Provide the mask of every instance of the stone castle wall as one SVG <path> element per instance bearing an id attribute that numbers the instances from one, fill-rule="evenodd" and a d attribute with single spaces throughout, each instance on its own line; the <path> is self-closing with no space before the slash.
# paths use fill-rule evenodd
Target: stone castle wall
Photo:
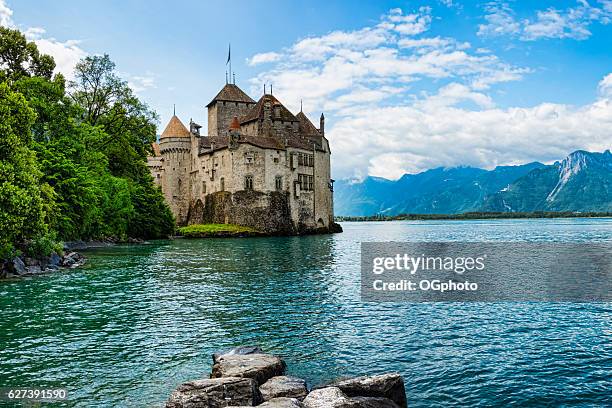
<path id="1" fill-rule="evenodd" d="M 217 101 L 210 106 L 208 112 L 208 136 L 226 136 L 230 125 L 234 117 L 238 117 L 239 118 L 247 114 L 250 109 L 256 104 L 252 103 L 221 101 Z"/>

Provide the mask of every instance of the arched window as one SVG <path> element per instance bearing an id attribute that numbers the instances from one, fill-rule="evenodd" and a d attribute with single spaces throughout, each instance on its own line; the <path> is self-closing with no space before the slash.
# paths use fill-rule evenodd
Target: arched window
<path id="1" fill-rule="evenodd" d="M 253 190 L 253 176 L 251 175 L 247 175 L 245 178 L 245 190 Z"/>
<path id="2" fill-rule="evenodd" d="M 224 179 L 222 176 L 220 179 L 220 191 L 225 191 L 225 188 Z"/>
<path id="3" fill-rule="evenodd" d="M 277 191 L 281 191 L 283 190 L 282 181 L 282 176 L 276 176 L 275 179 L 275 188 Z"/>

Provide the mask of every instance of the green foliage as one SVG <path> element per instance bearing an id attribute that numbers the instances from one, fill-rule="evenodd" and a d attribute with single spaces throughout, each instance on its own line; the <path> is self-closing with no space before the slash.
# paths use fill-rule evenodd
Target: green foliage
<path id="1" fill-rule="evenodd" d="M 233 236 L 251 236 L 262 235 L 262 233 L 254 229 L 249 227 L 230 224 L 196 224 L 178 228 L 178 234 L 188 238 L 224 237 Z"/>
<path id="2" fill-rule="evenodd" d="M 46 254 L 56 240 L 98 239 L 109 237 L 123 239 L 128 237 L 157 238 L 168 236 L 174 232 L 175 223 L 159 189 L 154 183 L 146 164 L 146 156 L 151 152 L 151 143 L 155 141 L 157 117 L 114 72 L 114 64 L 107 55 L 87 57 L 77 65 L 75 81 L 70 83 L 68 89 L 62 74 L 53 75 L 55 64 L 50 56 L 40 54 L 34 43 L 28 41 L 19 31 L 0 27 L 0 231 L 0 259 L 13 254 L 16 248 L 29 246 L 29 253 Z"/>
<path id="3" fill-rule="evenodd" d="M 43 204 L 39 182 L 41 174 L 36 163 L 34 152 L 29 148 L 31 141 L 30 127 L 35 119 L 35 113 L 29 107 L 23 95 L 11 91 L 6 83 L 1 83 L 0 88 L 0 230 L 0 246 L 5 249 L 30 237 L 45 231 Z"/>
<path id="4" fill-rule="evenodd" d="M 44 234 L 35 237 L 35 238 L 28 242 L 26 253 L 29 257 L 39 258 L 51 255 L 54 252 L 58 254 L 62 254 L 63 250 L 63 246 L 61 242 L 58 242 L 57 235 L 54 231 L 50 233 Z"/>
<path id="5" fill-rule="evenodd" d="M 26 76 L 37 76 L 50 79 L 55 67 L 55 62 L 51 56 L 40 54 L 34 42 L 28 42 L 23 34 L 17 30 L 4 27 L 0 27 L 0 60 L 4 68 L 0 72 L 0 81 L 13 80 Z"/>

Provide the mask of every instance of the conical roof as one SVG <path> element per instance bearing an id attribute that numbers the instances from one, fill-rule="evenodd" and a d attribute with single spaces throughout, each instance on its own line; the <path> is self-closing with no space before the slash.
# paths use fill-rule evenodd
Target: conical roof
<path id="1" fill-rule="evenodd" d="M 247 103 L 255 103 L 255 101 L 250 97 L 236 85 L 227 83 L 206 107 L 209 106 L 215 102 L 220 101 L 240 102 Z"/>
<path id="2" fill-rule="evenodd" d="M 189 137 L 192 135 L 189 131 L 175 114 L 170 120 L 168 124 L 165 129 L 161 135 L 161 137 Z"/>

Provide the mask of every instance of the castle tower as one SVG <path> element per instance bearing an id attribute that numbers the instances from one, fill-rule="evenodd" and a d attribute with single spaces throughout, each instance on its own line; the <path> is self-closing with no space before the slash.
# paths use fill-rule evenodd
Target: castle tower
<path id="1" fill-rule="evenodd" d="M 250 97 L 236 85 L 228 82 L 207 106 L 208 110 L 208 136 L 226 136 L 231 123 L 234 117 L 240 118 L 247 114 L 255 104 L 255 101 Z"/>
<path id="2" fill-rule="evenodd" d="M 189 175 L 191 171 L 191 133 L 175 114 L 170 120 L 160 138 L 159 147 L 160 153 L 163 159 L 163 168 L 164 176 L 162 184 L 162 188 L 166 201 L 169 205 L 179 225 L 186 224 L 189 206 L 190 184 Z"/>

